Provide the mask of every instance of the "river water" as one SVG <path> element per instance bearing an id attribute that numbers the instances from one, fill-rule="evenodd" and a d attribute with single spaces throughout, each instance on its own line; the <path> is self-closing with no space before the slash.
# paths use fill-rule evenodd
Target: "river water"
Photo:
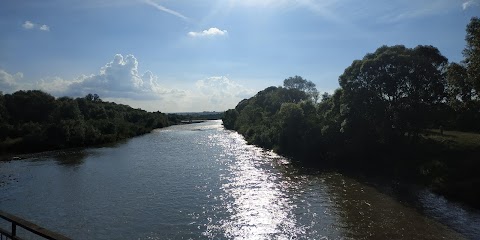
<path id="1" fill-rule="evenodd" d="M 288 160 L 273 153 L 247 144 L 239 134 L 224 129 L 219 121 L 209 121 L 204 123 L 169 127 L 108 147 L 69 151 L 62 151 L 36 155 L 17 161 L 0 162 L 0 209 L 32 221 L 42 226 L 76 239 L 480 239 L 480 212 L 449 201 L 426 190 L 419 188 L 372 184 L 350 178 L 338 173 L 314 173 L 292 167 Z"/>

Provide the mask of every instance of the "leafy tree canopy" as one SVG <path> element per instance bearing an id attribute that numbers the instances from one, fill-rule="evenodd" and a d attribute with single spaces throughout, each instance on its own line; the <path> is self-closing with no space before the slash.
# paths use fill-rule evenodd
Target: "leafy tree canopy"
<path id="1" fill-rule="evenodd" d="M 348 110 L 346 114 L 346 123 L 353 124 L 348 128 L 357 131 L 372 133 L 382 139 L 393 133 L 400 135 L 407 133 L 415 134 L 426 125 L 429 116 L 433 116 L 432 112 L 437 104 L 441 104 L 446 99 L 445 74 L 448 61 L 437 49 L 431 46 L 418 46 L 414 48 L 407 48 L 399 44 L 398 46 L 382 46 L 373 53 L 368 54 L 361 60 L 355 60 L 339 78 L 340 85 L 344 91 L 344 95 Z"/>
<path id="2" fill-rule="evenodd" d="M 474 85 L 477 92 L 480 92 L 480 19 L 477 17 L 473 17 L 470 22 L 467 26 L 466 31 L 466 35 L 465 39 L 467 44 L 463 52 L 465 59 L 464 61 L 467 69 L 468 75 Z"/>
<path id="3" fill-rule="evenodd" d="M 311 97 L 314 102 L 317 102 L 319 97 L 319 93 L 314 83 L 296 75 L 296 76 L 285 79 L 283 83 L 285 89 L 296 89 L 302 91 L 306 93 Z"/>

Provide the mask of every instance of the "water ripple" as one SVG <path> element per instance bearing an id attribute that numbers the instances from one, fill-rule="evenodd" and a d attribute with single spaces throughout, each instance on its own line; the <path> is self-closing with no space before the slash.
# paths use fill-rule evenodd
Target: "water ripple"
<path id="1" fill-rule="evenodd" d="M 286 193 L 290 184 L 283 179 L 278 171 L 272 171 L 272 159 L 280 157 L 256 147 L 247 145 L 242 137 L 235 133 L 226 134 L 217 134 L 210 137 L 214 144 L 224 149 L 223 154 L 216 161 L 227 162 L 227 172 L 221 176 L 221 188 L 224 192 L 222 196 L 222 209 L 231 214 L 229 218 L 224 219 L 209 227 L 209 232 L 205 232 L 208 237 L 217 230 L 221 230 L 226 237 L 236 239 L 294 239 L 304 234 L 305 230 L 296 223 L 296 219 L 292 211 L 294 206 Z"/>

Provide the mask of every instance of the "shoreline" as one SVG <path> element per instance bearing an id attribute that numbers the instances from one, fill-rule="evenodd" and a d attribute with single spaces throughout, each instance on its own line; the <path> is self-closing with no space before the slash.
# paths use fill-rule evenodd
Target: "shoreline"
<path id="1" fill-rule="evenodd" d="M 158 128 L 153 129 L 149 132 L 137 135 L 130 137 L 117 140 L 112 142 L 108 142 L 90 145 L 83 146 L 69 147 L 63 147 L 51 149 L 46 149 L 41 151 L 23 152 L 0 152 L 0 162 L 5 162 L 25 159 L 34 157 L 38 156 L 54 154 L 60 151 L 75 151 L 84 150 L 88 148 L 100 148 L 109 146 L 114 145 L 133 138 L 148 134 L 152 132 L 157 129 L 162 129 L 171 126 L 180 125 L 202 123 L 210 120 L 193 120 L 186 123 L 182 123 L 185 121 L 183 121 L 176 123 L 172 123 L 169 125 L 164 127 Z M 221 120 L 220 118 L 215 120 Z"/>

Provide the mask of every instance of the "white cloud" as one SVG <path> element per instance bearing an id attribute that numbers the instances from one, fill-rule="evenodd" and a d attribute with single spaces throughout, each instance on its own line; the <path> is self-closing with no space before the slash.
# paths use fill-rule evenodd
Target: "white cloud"
<path id="1" fill-rule="evenodd" d="M 39 81 L 24 81 L 22 73 L 11 74 L 0 69 L 0 90 L 8 93 L 18 90 L 39 89 L 58 97 L 64 96 L 77 97 L 83 97 L 89 93 L 97 93 L 103 100 L 121 103 L 151 111 L 176 112 L 199 111 L 220 111 L 235 107 L 241 99 L 252 97 L 256 92 L 224 76 L 215 76 L 202 79 L 190 84 L 182 83 L 177 79 L 168 81 L 169 86 L 162 85 L 157 75 L 150 71 L 140 73 L 138 60 L 132 55 L 126 55 L 116 54 L 112 60 L 101 67 L 98 73 L 89 75 L 82 75 L 74 79 L 69 80 L 59 77 L 49 77 L 43 78 Z"/>
<path id="2" fill-rule="evenodd" d="M 231 80 L 225 76 L 213 76 L 196 82 L 197 89 L 204 98 L 208 101 L 209 105 L 209 109 L 225 109 L 229 107 L 235 106 L 241 99 L 252 97 L 255 93 L 255 91 L 247 88 Z"/>
<path id="3" fill-rule="evenodd" d="M 192 37 L 200 37 L 217 36 L 224 36 L 228 35 L 228 34 L 227 30 L 221 30 L 217 28 L 213 27 L 214 28 L 209 28 L 208 30 L 204 30 L 200 32 L 189 32 L 188 35 Z"/>
<path id="4" fill-rule="evenodd" d="M 183 112 L 206 111 L 221 111 L 233 108 L 243 99 L 252 97 L 257 92 L 242 85 L 224 76 L 215 76 L 199 80 L 193 85 L 189 86 L 185 85 L 181 87 L 185 90 L 177 91 L 183 93 L 180 95 L 171 94 L 165 95 L 162 99 L 154 100 L 150 100 L 146 101 L 141 99 L 115 98 L 101 98 L 106 100 L 121 103 L 151 111 L 155 111 L 159 110 L 163 112 Z"/>
<path id="5" fill-rule="evenodd" d="M 158 10 L 165 12 L 178 17 L 186 21 L 189 21 L 189 18 L 176 11 L 172 10 L 161 5 L 151 0 L 144 0 L 145 3 L 151 6 L 152 6 Z"/>
<path id="6" fill-rule="evenodd" d="M 462 4 L 462 8 L 463 10 L 467 10 L 469 8 L 474 6 L 478 6 L 480 5 L 477 1 L 473 0 L 469 0 L 471 1 L 467 1 Z"/>
<path id="7" fill-rule="evenodd" d="M 15 74 L 11 74 L 2 69 L 0 69 L 0 91 L 4 91 L 4 93 L 9 93 L 14 91 L 18 89 L 19 85 L 18 81 L 22 79 L 23 77 L 23 73 L 19 72 Z"/>
<path id="8" fill-rule="evenodd" d="M 58 77 L 51 77 L 43 78 L 39 81 L 38 81 L 32 84 L 34 85 L 28 88 L 36 89 L 40 89 L 56 96 L 66 96 L 70 87 L 73 83 L 77 83 L 80 81 L 69 81 L 57 76 Z M 82 77 L 78 78 L 82 80 Z"/>
<path id="9" fill-rule="evenodd" d="M 138 60 L 132 55 L 126 55 L 125 57 L 120 54 L 116 54 L 113 60 L 101 68 L 99 73 L 87 76 L 83 75 L 72 81 L 66 81 L 61 79 L 55 78 L 38 83 L 41 87 L 47 91 L 54 92 L 59 95 L 62 94 L 72 96 L 84 96 L 89 93 L 98 93 L 101 97 L 112 98 L 148 99 L 159 99 L 168 94 L 179 95 L 183 94 L 181 91 L 168 89 L 161 86 L 158 82 L 158 77 L 148 70 L 141 75 L 138 70 Z"/>
<path id="10" fill-rule="evenodd" d="M 79 96 L 84 96 L 89 93 L 97 93 L 103 100 L 116 102 L 129 105 L 133 107 L 138 107 L 149 111 L 176 112 L 209 111 L 222 111 L 228 109 L 233 108 L 243 99 L 252 97 L 257 91 L 248 88 L 232 80 L 225 76 L 215 76 L 196 81 L 195 84 L 188 86 L 183 84 L 182 90 L 162 88 L 154 90 L 152 89 L 145 91 L 137 89 L 132 82 L 129 87 L 124 87 L 122 91 L 119 91 L 120 86 L 104 91 L 105 86 L 111 86 L 114 84 L 99 84 L 94 88 L 93 83 L 89 82 L 85 82 L 85 78 L 99 80 L 98 74 L 93 76 L 82 76 L 73 83 L 57 78 L 43 80 L 36 85 L 41 89 L 50 93 L 56 96 L 62 96 L 67 95 L 76 97 Z M 154 81 L 158 78 L 152 73 L 148 71 L 143 74 L 144 78 Z M 80 88 L 84 90 L 80 92 L 72 92 L 75 88 Z M 156 97 L 151 98 L 154 91 Z M 147 96 L 138 96 L 144 94 Z M 104 79 L 104 76 L 99 79 Z"/>
<path id="11" fill-rule="evenodd" d="M 22 25 L 23 28 L 29 30 L 31 30 L 36 28 L 42 31 L 50 31 L 50 27 L 44 24 L 40 25 L 41 24 L 34 23 L 30 21 L 25 21 Z"/>
<path id="12" fill-rule="evenodd" d="M 24 25 L 23 23 L 22 26 L 24 29 L 33 29 L 35 25 L 35 24 L 29 21 L 25 21 Z"/>
<path id="13" fill-rule="evenodd" d="M 50 31 L 50 30 L 49 26 L 48 26 L 44 24 L 45 25 L 40 26 L 40 28 L 39 29 L 43 31 Z"/>

